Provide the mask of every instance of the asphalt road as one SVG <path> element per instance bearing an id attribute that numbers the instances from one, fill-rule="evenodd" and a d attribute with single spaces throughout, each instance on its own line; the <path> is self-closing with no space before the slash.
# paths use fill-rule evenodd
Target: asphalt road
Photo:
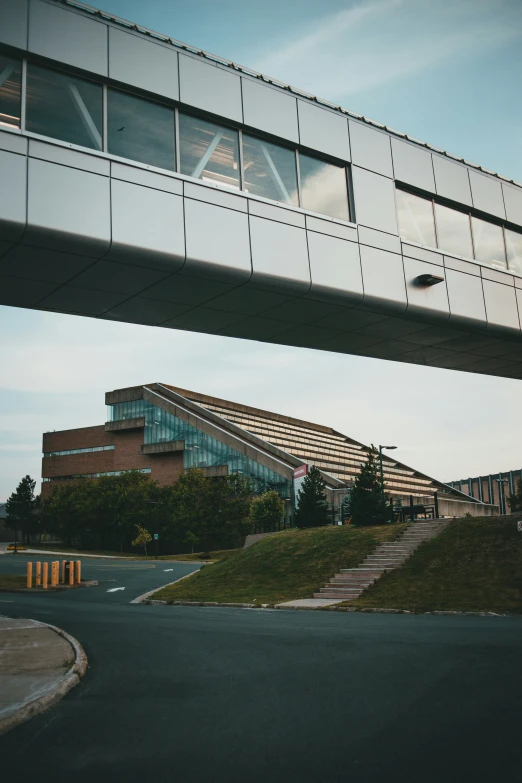
<path id="1" fill-rule="evenodd" d="M 190 564 L 83 560 L 84 576 L 103 580 L 99 587 L 45 595 L 0 593 L 0 614 L 39 619 L 58 625 L 76 637 L 86 649 L 90 665 L 86 677 L 59 705 L 0 738 L 0 766 L 4 779 L 23 783 L 34 780 L 103 783 L 110 781 L 269 783 L 335 783 L 339 782 L 462 783 L 521 779 L 520 733 L 522 694 L 522 617 L 413 616 L 129 605 L 131 598 L 189 572 Z M 0 572 L 6 573 L 26 560 L 0 557 Z M 124 591 L 106 593 L 115 586 L 126 586 Z"/>

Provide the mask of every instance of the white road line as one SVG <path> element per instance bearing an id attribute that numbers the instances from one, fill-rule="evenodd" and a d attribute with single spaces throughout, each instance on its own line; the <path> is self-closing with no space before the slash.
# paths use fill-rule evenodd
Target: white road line
<path id="1" fill-rule="evenodd" d="M 169 572 L 173 571 L 173 568 L 169 568 L 171 569 L 164 569 L 164 572 Z"/>
<path id="2" fill-rule="evenodd" d="M 107 590 L 106 592 L 110 593 L 118 591 L 125 590 L 125 587 L 115 587 L 117 588 L 112 588 Z"/>

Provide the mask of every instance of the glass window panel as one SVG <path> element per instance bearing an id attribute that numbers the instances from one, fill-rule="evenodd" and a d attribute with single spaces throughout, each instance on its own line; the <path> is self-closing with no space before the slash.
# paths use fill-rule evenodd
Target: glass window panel
<path id="1" fill-rule="evenodd" d="M 239 140 L 237 131 L 197 118 L 186 115 L 179 114 L 179 128 L 181 172 L 186 175 L 206 181 L 220 184 L 238 190 L 240 186 L 239 175 Z"/>
<path id="2" fill-rule="evenodd" d="M 436 243 L 434 218 L 432 201 L 427 199 L 421 198 L 401 190 L 397 188 L 396 193 L 396 199 L 400 234 L 403 239 L 424 245 L 435 247 Z"/>
<path id="3" fill-rule="evenodd" d="M 285 202 L 298 206 L 297 176 L 296 169 L 296 158 L 295 151 L 243 134 L 243 160 L 244 178 L 243 189 L 247 192 L 273 200 Z"/>
<path id="4" fill-rule="evenodd" d="M 463 213 L 446 207 L 439 204 L 435 204 L 435 212 L 438 243 L 438 247 L 444 251 L 469 258 L 473 258 L 469 215 Z"/>
<path id="5" fill-rule="evenodd" d="M 0 126 L 15 128 L 20 128 L 21 100 L 21 61 L 0 55 Z"/>
<path id="6" fill-rule="evenodd" d="M 475 259 L 484 263 L 506 268 L 506 260 L 502 228 L 492 223 L 473 217 L 471 218 L 475 256 Z"/>
<path id="7" fill-rule="evenodd" d="M 108 151 L 112 154 L 164 169 L 175 170 L 175 151 L 174 110 L 160 104 L 145 100 L 121 91 L 109 90 L 107 111 Z"/>
<path id="8" fill-rule="evenodd" d="M 505 236 L 508 262 L 510 270 L 519 275 L 522 275 L 522 234 L 520 233 L 505 229 Z"/>
<path id="9" fill-rule="evenodd" d="M 336 166 L 300 153 L 299 158 L 301 189 L 301 206 L 305 209 L 343 220 L 349 221 L 349 214 L 346 171 L 344 167 Z"/>
<path id="10" fill-rule="evenodd" d="M 26 130 L 94 149 L 102 150 L 102 86 L 82 79 L 29 64 L 27 77 Z"/>

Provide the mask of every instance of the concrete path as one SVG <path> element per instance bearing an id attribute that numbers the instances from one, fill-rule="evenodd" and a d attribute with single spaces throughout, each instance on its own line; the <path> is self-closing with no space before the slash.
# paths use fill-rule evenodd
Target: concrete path
<path id="1" fill-rule="evenodd" d="M 277 609 L 318 609 L 324 607 L 340 603 L 345 599 L 329 599 L 309 598 L 307 599 L 298 599 L 291 601 L 285 602 L 275 605 Z"/>
<path id="2" fill-rule="evenodd" d="M 83 650 L 78 642 L 60 629 L 33 620 L 15 619 L 0 616 L 0 735 L 52 706 L 77 684 L 87 669 L 87 659 Z"/>

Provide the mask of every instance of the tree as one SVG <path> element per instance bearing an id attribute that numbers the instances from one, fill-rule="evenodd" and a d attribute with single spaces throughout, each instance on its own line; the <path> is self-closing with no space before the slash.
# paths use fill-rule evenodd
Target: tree
<path id="1" fill-rule="evenodd" d="M 145 556 L 147 556 L 147 543 L 151 541 L 152 539 L 150 532 L 139 524 L 136 524 L 135 526 L 138 532 L 138 534 L 132 542 L 132 546 L 144 546 Z"/>
<path id="2" fill-rule="evenodd" d="M 6 506 L 6 526 L 13 530 L 19 530 L 25 538 L 28 533 L 34 532 L 37 529 L 38 523 L 36 512 L 36 501 L 34 493 L 36 482 L 27 474 L 20 482 L 16 490 L 11 495 L 7 501 Z"/>
<path id="3" fill-rule="evenodd" d="M 304 528 L 323 526 L 327 524 L 328 507 L 326 499 L 325 484 L 318 469 L 313 465 L 303 481 L 301 488 L 298 493 L 297 508 L 295 515 L 295 522 L 297 527 Z"/>
<path id="4" fill-rule="evenodd" d="M 390 518 L 390 511 L 386 501 L 384 486 L 381 479 L 377 449 L 372 445 L 368 454 L 367 461 L 361 467 L 360 473 L 355 480 L 354 485 L 351 491 L 348 506 L 352 522 L 358 525 L 377 525 L 382 524 Z"/>
<path id="5" fill-rule="evenodd" d="M 238 539 L 250 532 L 250 512 L 252 500 L 253 486 L 249 478 L 237 473 L 233 473 L 226 476 L 208 479 L 209 485 L 209 511 L 203 533 L 206 539 L 206 548 L 225 544 L 233 544 L 238 545 Z"/>
<path id="6" fill-rule="evenodd" d="M 512 494 L 509 494 L 506 499 L 510 507 L 511 512 L 519 511 L 522 510 L 522 481 L 519 477 L 516 487 L 516 491 Z"/>
<path id="7" fill-rule="evenodd" d="M 285 512 L 285 505 L 283 501 L 275 490 L 270 490 L 252 499 L 250 517 L 255 531 L 264 532 L 271 532 L 279 529 L 281 521 Z"/>

